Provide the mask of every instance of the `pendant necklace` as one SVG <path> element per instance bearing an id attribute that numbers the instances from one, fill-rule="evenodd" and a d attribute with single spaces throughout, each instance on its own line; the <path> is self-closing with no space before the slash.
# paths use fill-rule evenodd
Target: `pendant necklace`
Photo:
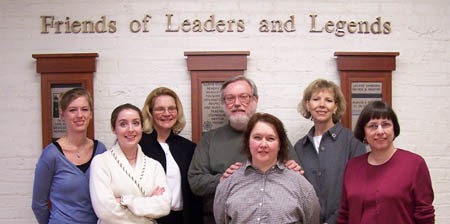
<path id="1" fill-rule="evenodd" d="M 86 144 L 85 144 L 81 146 L 79 150 L 76 151 L 76 156 L 79 160 L 81 157 L 81 155 L 80 155 L 84 150 L 86 148 Z"/>
<path id="2" fill-rule="evenodd" d="M 80 159 L 81 157 L 81 153 L 84 151 L 88 144 L 88 140 L 84 141 L 86 142 L 81 145 L 82 146 L 76 147 L 76 145 L 75 144 L 71 144 L 71 143 L 67 138 L 66 136 L 65 142 L 66 141 L 69 147 L 68 146 L 69 150 L 71 148 L 79 148 L 76 150 L 71 151 L 71 153 L 74 153 L 77 159 Z"/>
<path id="3" fill-rule="evenodd" d="M 79 147 L 80 149 L 77 150 L 76 152 L 76 156 L 79 160 L 81 157 L 81 155 L 80 155 L 84 150 L 86 147 L 86 143 Z"/>

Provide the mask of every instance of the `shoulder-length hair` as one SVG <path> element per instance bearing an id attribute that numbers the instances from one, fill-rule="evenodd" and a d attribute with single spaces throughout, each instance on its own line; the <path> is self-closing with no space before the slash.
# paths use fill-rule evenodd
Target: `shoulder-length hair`
<path id="1" fill-rule="evenodd" d="M 346 108 L 346 104 L 345 99 L 341 90 L 334 82 L 322 79 L 316 79 L 307 86 L 304 91 L 302 100 L 299 102 L 297 110 L 303 116 L 308 119 L 312 116 L 306 105 L 307 101 L 311 100 L 312 95 L 317 92 L 324 89 L 329 90 L 334 94 L 334 100 L 336 104 L 337 108 L 336 112 L 332 116 L 333 123 L 336 123 L 340 121 L 344 113 Z"/>
<path id="2" fill-rule="evenodd" d="M 153 130 L 153 114 L 152 114 L 154 107 L 155 102 L 157 97 L 165 95 L 172 97 L 175 101 L 176 106 L 177 110 L 177 120 L 173 127 L 172 126 L 172 130 L 175 134 L 179 134 L 182 131 L 186 124 L 185 115 L 184 117 L 183 107 L 181 102 L 177 94 L 172 90 L 166 87 L 159 87 L 150 92 L 146 99 L 142 110 L 143 114 L 143 132 L 147 133 L 151 133 Z"/>
<path id="3" fill-rule="evenodd" d="M 278 118 L 273 115 L 266 113 L 255 113 L 250 119 L 248 123 L 247 128 L 244 133 L 243 144 L 243 151 L 247 156 L 250 161 L 252 160 L 249 144 L 250 138 L 251 133 L 253 129 L 258 122 L 264 122 L 273 125 L 278 136 L 279 140 L 280 149 L 277 156 L 279 161 L 285 162 L 288 157 L 288 140 L 287 136 L 286 131 L 282 122 Z"/>

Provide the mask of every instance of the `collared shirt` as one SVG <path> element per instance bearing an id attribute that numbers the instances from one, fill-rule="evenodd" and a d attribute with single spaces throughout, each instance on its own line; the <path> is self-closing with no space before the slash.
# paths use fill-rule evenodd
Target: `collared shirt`
<path id="1" fill-rule="evenodd" d="M 294 171 L 286 169 L 282 163 L 278 163 L 264 173 L 251 165 L 248 160 L 245 165 L 240 168 L 231 176 L 219 183 L 216 193 L 214 203 L 214 215 L 217 224 L 228 223 L 266 223 L 270 224 L 275 223 L 319 223 L 320 208 L 318 199 L 311 184 L 301 175 Z"/>
<path id="2" fill-rule="evenodd" d="M 229 166 L 236 162 L 244 163 L 247 159 L 247 156 L 242 152 L 243 142 L 243 132 L 235 130 L 228 124 L 204 133 L 195 150 L 188 172 L 188 180 L 193 192 L 199 196 L 203 196 L 206 213 L 212 213 L 212 206 L 215 192 L 221 176 Z M 295 160 L 298 164 L 298 160 L 290 142 L 289 141 L 288 147 L 289 153 L 287 158 Z"/>

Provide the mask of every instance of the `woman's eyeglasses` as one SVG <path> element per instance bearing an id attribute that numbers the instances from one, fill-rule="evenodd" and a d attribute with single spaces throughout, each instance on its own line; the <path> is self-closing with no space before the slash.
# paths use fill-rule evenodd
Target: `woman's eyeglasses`
<path id="1" fill-rule="evenodd" d="M 165 112 L 166 111 L 168 111 L 168 113 L 173 114 L 177 112 L 177 108 L 175 106 L 171 106 L 166 108 L 162 107 L 157 107 L 153 109 L 154 113 L 161 114 Z"/>
<path id="2" fill-rule="evenodd" d="M 372 122 L 374 123 L 368 123 L 366 126 L 367 129 L 373 132 L 374 132 L 379 129 L 380 126 L 383 130 L 385 130 L 391 128 L 393 126 L 392 122 L 386 121 L 384 121 L 380 123 Z"/>

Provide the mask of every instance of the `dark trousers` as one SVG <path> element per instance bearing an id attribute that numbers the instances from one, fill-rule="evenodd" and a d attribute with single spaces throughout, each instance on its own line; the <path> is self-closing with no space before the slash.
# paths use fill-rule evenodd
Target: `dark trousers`
<path id="1" fill-rule="evenodd" d="M 215 221 L 213 213 L 205 213 L 204 212 L 203 217 L 204 224 L 215 224 Z"/>
<path id="2" fill-rule="evenodd" d="M 158 224 L 183 224 L 183 211 L 172 211 L 166 216 L 162 217 L 158 219 L 157 220 Z"/>

